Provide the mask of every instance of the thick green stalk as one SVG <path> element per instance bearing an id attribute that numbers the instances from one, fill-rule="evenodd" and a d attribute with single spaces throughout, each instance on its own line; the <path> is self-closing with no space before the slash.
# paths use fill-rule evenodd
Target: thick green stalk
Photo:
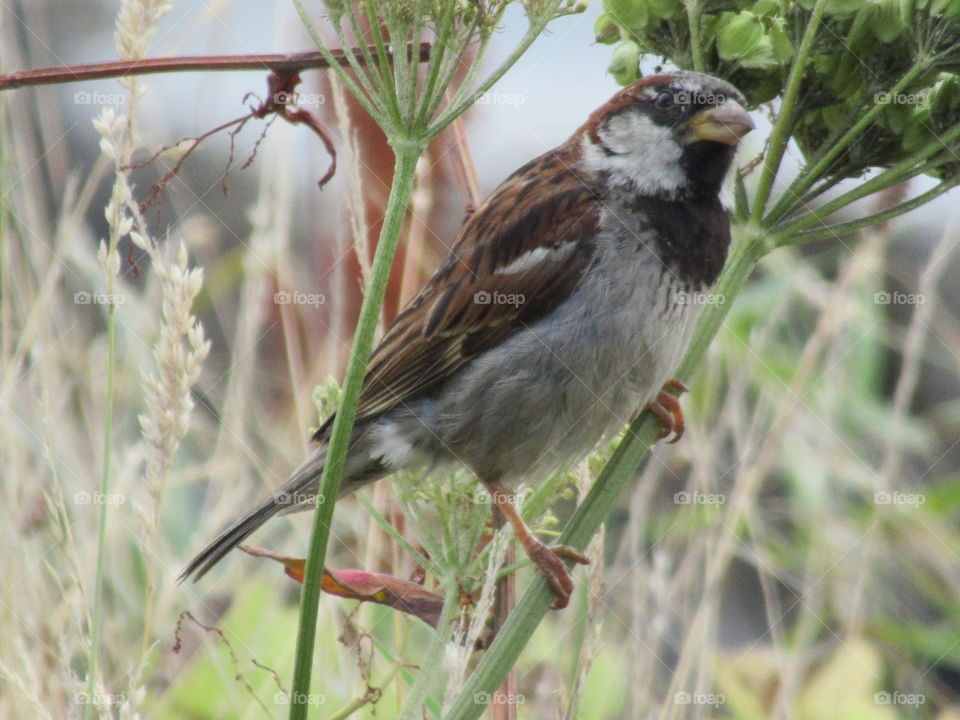
<path id="1" fill-rule="evenodd" d="M 752 211 L 753 224 L 759 225 L 763 214 L 784 154 L 792 133 L 795 116 L 794 110 L 807 63 L 826 5 L 826 0 L 817 0 L 791 67 L 777 119 L 773 126 L 765 159 L 762 165 Z"/>
<path id="2" fill-rule="evenodd" d="M 394 142 L 395 162 L 394 177 L 367 289 L 361 308 L 341 397 L 341 403 L 334 422 L 315 513 L 302 590 L 300 620 L 289 716 L 292 720 L 306 720 L 308 705 L 302 700 L 309 697 L 313 654 L 322 576 L 332 518 L 367 363 L 371 350 L 381 308 L 415 177 L 416 164 L 424 148 L 421 142 L 409 141 Z"/>
<path id="3" fill-rule="evenodd" d="M 519 601 L 459 695 L 445 720 L 476 720 L 485 708 L 473 700 L 477 694 L 493 693 L 513 666 L 551 605 L 554 596 L 542 576 L 536 576 Z M 559 542 L 583 550 L 614 507 L 623 489 L 635 476 L 635 472 L 661 428 L 660 421 L 647 410 L 635 421 L 567 525 Z M 711 342 L 719 330 L 733 300 L 746 281 L 757 261 L 770 246 L 760 231 L 747 228 L 735 229 L 736 240 L 730 258 L 714 290 L 715 296 L 725 298 L 723 303 L 708 305 L 701 318 L 686 356 L 677 373 L 677 379 L 687 380 L 700 364 Z"/>

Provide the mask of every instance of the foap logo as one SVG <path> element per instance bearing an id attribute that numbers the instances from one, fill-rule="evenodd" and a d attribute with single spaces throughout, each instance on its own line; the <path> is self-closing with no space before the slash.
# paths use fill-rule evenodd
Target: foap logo
<path id="1" fill-rule="evenodd" d="M 111 305 L 118 306 L 124 304 L 125 298 L 123 294 L 113 293 L 79 291 L 74 293 L 73 300 L 74 304 L 79 305 Z"/>
<path id="2" fill-rule="evenodd" d="M 309 693 L 295 692 L 291 694 L 284 692 L 276 692 L 274 695 L 274 703 L 278 705 L 288 705 L 292 704 L 310 706 L 317 706 L 325 704 L 326 700 L 325 695 L 320 693 Z"/>
<path id="3" fill-rule="evenodd" d="M 699 105 L 709 105 L 714 106 L 722 104 L 726 101 L 727 96 L 722 93 L 705 92 L 694 90 L 682 90 L 675 93 L 673 99 L 675 104 L 682 105 L 692 104 Z"/>
<path id="4" fill-rule="evenodd" d="M 918 507 L 924 504 L 926 500 L 924 493 L 907 493 L 896 491 L 879 491 L 874 494 L 874 502 L 878 505 L 892 505 Z"/>
<path id="5" fill-rule="evenodd" d="M 925 704 L 925 695 L 918 693 L 904 693 L 897 691 L 881 691 L 874 694 L 874 703 L 878 705 L 895 705 L 911 707 L 916 707 Z"/>
<path id="6" fill-rule="evenodd" d="M 495 91 L 488 91 L 477 98 L 476 103 L 483 105 L 510 105 L 516 107 L 525 104 L 525 95 L 518 93 L 507 93 Z"/>
<path id="7" fill-rule="evenodd" d="M 479 291 L 474 294 L 473 299 L 474 303 L 480 305 L 509 305 L 518 307 L 525 302 L 525 295 L 517 293 L 505 293 L 497 291 L 490 292 L 484 291 Z"/>
<path id="8" fill-rule="evenodd" d="M 324 495 L 320 493 L 292 492 L 280 491 L 272 496 L 276 505 L 285 507 L 312 504 L 316 504 L 323 501 Z"/>
<path id="9" fill-rule="evenodd" d="M 892 292 L 878 292 L 874 294 L 874 303 L 880 305 L 923 305 L 926 300 L 925 295 L 921 293 L 906 293 L 896 291 Z"/>
<path id="10" fill-rule="evenodd" d="M 73 698 L 75 704 L 80 705 L 118 705 L 123 704 L 126 700 L 126 696 L 123 694 L 96 693 L 76 692 Z"/>
<path id="11" fill-rule="evenodd" d="M 718 293 L 712 293 L 696 291 L 679 291 L 674 294 L 674 302 L 678 305 L 689 305 L 693 306 L 712 305 L 724 305 L 726 300 L 725 295 Z"/>
<path id="12" fill-rule="evenodd" d="M 111 106 L 123 106 L 127 101 L 127 96 L 123 93 L 106 93 L 98 91 L 79 91 L 73 94 L 73 104 L 80 105 Z"/>
<path id="13" fill-rule="evenodd" d="M 126 499 L 124 494 L 120 493 L 104 493 L 100 491 L 93 492 L 81 491 L 74 493 L 73 500 L 76 505 L 120 505 L 125 503 Z"/>
<path id="14" fill-rule="evenodd" d="M 475 504 L 482 505 L 488 505 L 492 503 L 502 504 L 507 503 L 513 504 L 517 498 L 513 491 L 503 491 L 497 490 L 491 493 L 486 488 L 477 488 L 473 494 L 473 500 Z"/>
<path id="15" fill-rule="evenodd" d="M 325 295 L 318 293 L 307 293 L 283 291 L 279 291 L 274 294 L 274 303 L 278 305 L 307 305 L 316 307 L 325 304 Z"/>
<path id="16" fill-rule="evenodd" d="M 874 94 L 874 103 L 881 105 L 896 105 L 915 106 L 921 108 L 926 108 L 930 102 L 930 89 L 913 93 L 904 93 L 878 92 Z"/>
<path id="17" fill-rule="evenodd" d="M 273 99 L 275 105 L 291 105 L 315 107 L 321 106 L 325 104 L 325 95 L 321 93 L 310 93 L 290 92 L 281 90 L 274 94 Z"/>
<path id="18" fill-rule="evenodd" d="M 707 705 L 715 707 L 725 704 L 725 696 L 721 694 L 681 691 L 677 691 L 674 695 L 674 703 L 678 705 Z"/>
<path id="19" fill-rule="evenodd" d="M 525 695 L 518 693 L 503 693 L 498 691 L 494 693 L 480 692 L 474 694 L 474 704 L 486 706 L 495 702 L 501 705 L 521 705 L 525 703 Z"/>
<path id="20" fill-rule="evenodd" d="M 686 491 L 679 491 L 673 495 L 674 504 L 681 505 L 707 505 L 720 506 L 725 504 L 726 499 L 724 494 L 716 493 L 704 493 L 697 491 L 692 492 Z"/>

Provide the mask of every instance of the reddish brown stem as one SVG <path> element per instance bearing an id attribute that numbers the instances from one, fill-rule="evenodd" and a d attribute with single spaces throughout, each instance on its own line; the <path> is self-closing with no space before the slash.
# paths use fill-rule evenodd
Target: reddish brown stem
<path id="1" fill-rule="evenodd" d="M 52 84 L 136 75 L 171 72 L 194 71 L 264 70 L 294 73 L 302 70 L 328 68 L 329 64 L 320 52 L 304 52 L 300 53 L 245 55 L 192 56 L 161 58 L 147 58 L 130 61 L 113 61 L 26 70 L 0 75 L 0 90 L 29 86 Z M 425 42 L 419 44 L 419 62 L 427 61 L 430 53 L 430 44 Z M 340 65 L 347 65 L 351 62 L 344 50 L 332 50 L 333 54 Z M 358 63 L 364 64 L 364 51 L 355 47 L 351 52 Z M 376 48 L 369 48 L 370 53 L 376 53 Z"/>

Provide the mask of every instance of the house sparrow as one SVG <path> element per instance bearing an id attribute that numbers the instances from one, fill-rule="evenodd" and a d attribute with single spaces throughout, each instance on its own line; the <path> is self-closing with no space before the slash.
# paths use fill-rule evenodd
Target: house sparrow
<path id="1" fill-rule="evenodd" d="M 699 311 L 698 294 L 708 292 L 726 262 L 730 222 L 718 196 L 741 137 L 754 127 L 741 93 L 723 80 L 690 71 L 646 77 L 619 91 L 562 144 L 516 170 L 464 223 L 447 259 L 389 327 L 370 358 L 339 497 L 400 469 L 458 464 L 468 467 L 489 490 L 497 507 L 556 594 L 554 608 L 566 606 L 574 584 L 561 557 L 586 562 L 573 548 L 548 548 L 532 535 L 512 503 L 510 489 L 523 480 L 539 480 L 555 468 L 583 457 L 603 438 L 616 434 L 646 404 L 663 420 L 665 434 L 682 432 L 682 417 L 675 395 L 662 391 L 685 351 Z M 312 507 L 326 456 L 332 417 L 313 435 L 319 446 L 283 485 L 232 525 L 190 562 L 180 578 L 200 577 L 275 513 Z"/>

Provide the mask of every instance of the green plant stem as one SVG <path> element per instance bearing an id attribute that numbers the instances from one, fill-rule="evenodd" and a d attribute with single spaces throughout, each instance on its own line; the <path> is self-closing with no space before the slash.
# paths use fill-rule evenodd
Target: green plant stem
<path id="1" fill-rule="evenodd" d="M 838 140 L 825 143 L 825 151 L 814 163 L 812 167 L 805 168 L 801 174 L 788 186 L 767 216 L 765 223 L 769 226 L 788 214 L 798 204 L 797 200 L 830 168 L 831 164 L 869 125 L 880 113 L 884 106 L 875 101 L 867 112 L 859 116 L 858 120 Z M 917 64 L 909 69 L 888 92 L 892 95 L 902 92 L 918 76 L 929 68 L 926 64 Z"/>
<path id="2" fill-rule="evenodd" d="M 379 118 L 386 112 L 381 106 L 377 91 L 382 91 L 382 87 L 378 86 L 375 91 L 370 78 L 376 78 L 376 67 L 369 49 L 365 44 L 360 50 L 365 64 L 361 65 L 352 54 L 347 54 L 347 62 L 354 73 L 339 72 L 338 76 L 340 80 L 353 96 L 372 117 Z M 295 6 L 302 23 L 321 54 L 329 62 L 335 56 L 322 40 L 312 22 L 301 0 L 293 0 Z M 348 42 L 338 20 L 331 17 L 331 24 L 342 47 L 348 47 Z M 363 37 L 361 32 L 358 36 Z"/>
<path id="3" fill-rule="evenodd" d="M 445 720 L 477 720 L 485 708 L 473 700 L 476 694 L 494 692 L 514 664 L 551 605 L 554 595 L 543 578 L 538 574 L 531 583 L 460 693 Z M 635 477 L 635 472 L 661 429 L 660 420 L 646 410 L 629 428 L 624 438 L 567 525 L 559 542 L 582 551 L 614 507 L 624 487 Z M 708 305 L 700 320 L 690 346 L 677 374 L 678 379 L 687 380 L 702 361 L 707 349 L 720 328 L 734 298 L 743 286 L 756 263 L 771 246 L 760 231 L 747 227 L 737 227 L 735 231 L 736 240 L 729 260 L 714 290 L 716 296 L 725 298 L 723 303 Z"/>
<path id="4" fill-rule="evenodd" d="M 788 238 L 806 229 L 854 202 L 885 189 L 939 165 L 939 159 L 926 163 L 930 157 L 943 150 L 960 138 L 960 123 L 930 143 L 923 149 L 871 179 L 810 212 L 774 229 L 779 237 Z"/>
<path id="5" fill-rule="evenodd" d="M 752 219 L 755 225 L 759 225 L 768 199 L 772 190 L 782 159 L 791 136 L 795 119 L 794 110 L 810 52 L 819 27 L 821 18 L 826 6 L 826 0 L 817 0 L 792 64 L 778 115 L 772 130 L 765 159 L 763 163 L 752 210 Z"/>
<path id="6" fill-rule="evenodd" d="M 368 285 L 361 308 L 341 397 L 341 402 L 333 426 L 316 509 L 307 559 L 301 599 L 300 619 L 289 717 L 293 720 L 306 720 L 308 705 L 297 700 L 309 696 L 313 655 L 322 575 L 334 508 L 343 471 L 367 362 L 371 351 L 378 319 L 415 178 L 416 165 L 424 147 L 423 143 L 410 140 L 392 141 L 395 156 L 394 177 Z"/>
<path id="7" fill-rule="evenodd" d="M 463 84 L 459 86 L 455 95 L 439 117 L 431 124 L 429 132 L 431 137 L 435 136 L 460 115 L 475 103 L 477 99 L 491 88 L 519 59 L 536 39 L 542 33 L 559 4 L 559 0 L 551 0 L 549 8 L 545 8 L 536 20 L 532 19 L 524 36 L 512 52 L 483 83 L 472 92 L 466 94 L 470 85 L 467 81 L 471 81 L 477 72 L 473 68 L 478 67 L 488 43 L 488 38 L 482 41 L 476 60 Z M 445 88 L 446 84 L 440 83 L 439 88 Z"/>
<path id="8" fill-rule="evenodd" d="M 383 532 L 396 542 L 413 560 L 428 572 L 438 577 L 442 574 L 440 566 L 418 550 L 402 535 L 395 528 L 376 508 L 372 502 L 367 498 L 363 491 L 355 494 L 356 499 L 373 519 Z"/>
<path id="9" fill-rule="evenodd" d="M 705 72 L 705 63 L 702 45 L 701 44 L 701 22 L 702 0 L 688 0 L 686 3 L 687 17 L 690 36 L 691 58 L 693 69 L 698 72 Z"/>
<path id="10" fill-rule="evenodd" d="M 457 584 L 455 578 L 448 578 L 444 585 L 444 600 L 440 617 L 429 646 L 420 661 L 422 669 L 418 674 L 410 693 L 406 698 L 401 713 L 396 720 L 413 720 L 423 716 L 423 707 L 431 687 L 438 682 L 438 669 L 443 667 L 443 657 L 450 635 L 450 626 L 459 607 Z"/>
<path id="11" fill-rule="evenodd" d="M 97 541 L 97 555 L 91 624 L 90 649 L 87 682 L 87 701 L 84 705 L 83 720 L 89 720 L 93 712 L 96 687 L 96 678 L 101 638 L 102 616 L 102 594 L 105 564 L 105 546 L 108 510 L 111 504 L 106 501 L 110 486 L 114 399 L 114 378 L 116 366 L 116 306 L 112 302 L 107 305 L 107 344 L 106 387 L 104 429 L 103 464 L 100 489 L 101 497 Z M 113 274 L 107 267 L 105 289 L 109 298 L 114 295 Z M 110 252 L 115 252 L 117 240 L 114 228 L 119 224 L 119 216 L 111 229 Z"/>
<path id="12" fill-rule="evenodd" d="M 953 177 L 938 184 L 933 188 L 908 201 L 906 201 L 884 211 L 851 221 L 839 223 L 818 229 L 804 231 L 788 236 L 782 241 L 776 244 L 783 246 L 799 244 L 830 238 L 835 238 L 892 219 L 928 203 L 954 187 L 960 183 L 960 177 Z"/>

